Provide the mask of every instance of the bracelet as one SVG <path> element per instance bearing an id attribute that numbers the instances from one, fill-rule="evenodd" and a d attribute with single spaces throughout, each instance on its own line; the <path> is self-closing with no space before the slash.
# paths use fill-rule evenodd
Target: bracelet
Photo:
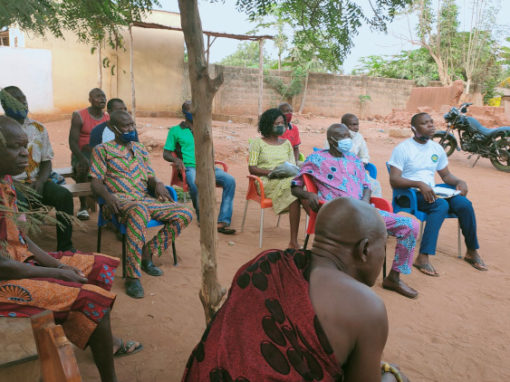
<path id="1" fill-rule="evenodd" d="M 383 373 L 389 373 L 393 374 L 397 382 L 403 382 L 403 379 L 399 371 L 394 367 L 388 363 L 386 362 L 382 362 L 381 364 L 381 368 Z"/>

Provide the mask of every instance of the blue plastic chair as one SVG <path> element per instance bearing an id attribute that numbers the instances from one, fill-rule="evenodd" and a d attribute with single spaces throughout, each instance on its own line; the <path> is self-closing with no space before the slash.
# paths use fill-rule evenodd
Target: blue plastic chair
<path id="1" fill-rule="evenodd" d="M 101 235 L 103 226 L 110 222 L 118 229 L 122 236 L 122 277 L 125 278 L 126 276 L 126 225 L 120 222 L 114 214 L 110 220 L 104 218 L 103 213 L 103 207 L 105 202 L 102 198 L 98 198 L 99 209 L 97 227 L 98 225 L 97 244 L 97 252 L 101 252 Z M 151 219 L 147 224 L 147 228 L 149 228 L 163 225 L 165 223 L 155 220 Z M 166 187 L 174 201 L 178 201 L 178 197 L 175 189 L 170 186 L 166 186 Z M 176 240 L 172 239 L 172 247 L 174 266 L 178 264 L 175 245 L 175 241 Z"/>
<path id="2" fill-rule="evenodd" d="M 366 163 L 365 165 L 364 163 L 365 169 L 368 173 L 371 178 L 376 179 L 377 179 L 377 169 L 375 165 L 371 163 Z"/>
<path id="3" fill-rule="evenodd" d="M 408 188 L 404 189 L 393 189 L 392 204 L 394 213 L 405 212 L 415 216 L 420 222 L 420 229 L 419 238 L 423 237 L 422 236 L 425 222 L 427 218 L 427 214 L 425 212 L 418 210 L 416 190 L 412 188 Z M 458 258 L 462 258 L 461 251 L 462 247 L 461 240 L 461 233 L 460 224 L 458 223 Z M 454 213 L 449 212 L 446 218 L 458 219 L 458 216 Z M 455 187 L 445 184 L 439 184 L 435 186 L 455 189 Z M 390 165 L 386 163 L 388 174 L 390 173 Z"/>

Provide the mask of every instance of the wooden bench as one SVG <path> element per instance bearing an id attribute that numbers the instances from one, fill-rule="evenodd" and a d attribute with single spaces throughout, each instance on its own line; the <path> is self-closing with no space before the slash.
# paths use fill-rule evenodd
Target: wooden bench
<path id="1" fill-rule="evenodd" d="M 82 382 L 75 356 L 71 344 L 65 335 L 61 325 L 55 325 L 52 311 L 45 311 L 31 317 L 31 322 L 38 353 L 40 358 L 42 380 L 50 382 Z"/>
<path id="2" fill-rule="evenodd" d="M 96 200 L 92 191 L 90 183 L 76 183 L 74 184 L 66 184 L 62 185 L 72 193 L 73 197 L 87 197 L 87 204 L 91 211 L 96 211 Z"/>
<path id="3" fill-rule="evenodd" d="M 83 196 L 88 198 L 87 204 L 91 211 L 96 211 L 96 203 L 91 187 L 90 183 L 77 183 L 75 184 L 64 184 L 63 187 L 67 188 L 71 192 L 74 197 L 79 197 Z M 65 178 L 69 178 L 73 176 L 73 171 L 72 167 L 66 167 L 62 168 L 56 168 L 52 170 Z"/>
<path id="4" fill-rule="evenodd" d="M 73 171 L 72 167 L 66 167 L 62 168 L 58 168 L 52 170 L 65 178 L 72 177 L 73 173 Z"/>
<path id="5" fill-rule="evenodd" d="M 16 318 L 0 317 L 0 336 L 2 345 L 0 348 L 0 381 L 38 381 L 40 377 L 40 366 L 30 318 Z"/>

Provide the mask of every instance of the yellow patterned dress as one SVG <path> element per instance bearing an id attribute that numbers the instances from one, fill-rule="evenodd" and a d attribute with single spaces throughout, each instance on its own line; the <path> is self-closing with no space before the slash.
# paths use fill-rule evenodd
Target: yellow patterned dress
<path id="1" fill-rule="evenodd" d="M 255 166 L 263 169 L 272 170 L 285 162 L 295 164 L 295 160 L 292 146 L 287 139 L 278 145 L 271 145 L 267 143 L 261 138 L 257 138 L 250 142 L 249 155 L 249 166 Z M 291 182 L 293 177 L 278 179 L 271 179 L 262 175 L 261 179 L 263 183 L 265 195 L 272 199 L 274 213 L 279 214 L 287 211 L 289 207 L 297 198 L 291 194 Z"/>

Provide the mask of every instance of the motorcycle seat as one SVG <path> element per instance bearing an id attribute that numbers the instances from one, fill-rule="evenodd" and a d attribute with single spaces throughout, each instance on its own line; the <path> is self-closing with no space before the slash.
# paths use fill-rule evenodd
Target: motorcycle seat
<path id="1" fill-rule="evenodd" d="M 467 120 L 471 128 L 485 136 L 488 137 L 494 136 L 501 132 L 506 132 L 510 135 L 510 126 L 505 126 L 493 129 L 490 129 L 483 126 L 479 121 L 472 117 L 467 117 Z"/>

